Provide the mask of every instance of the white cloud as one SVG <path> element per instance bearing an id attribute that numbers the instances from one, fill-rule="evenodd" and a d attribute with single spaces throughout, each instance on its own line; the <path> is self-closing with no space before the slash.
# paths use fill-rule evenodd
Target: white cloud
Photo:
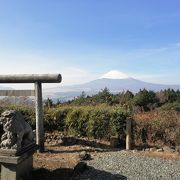
<path id="1" fill-rule="evenodd" d="M 175 43 L 174 46 L 180 48 L 180 41 L 179 43 Z"/>
<path id="2" fill-rule="evenodd" d="M 136 49 L 128 53 L 129 52 L 125 53 L 129 56 L 127 57 L 138 57 L 136 58 L 144 57 L 148 56 L 155 55 L 162 53 L 174 51 L 179 51 L 180 45 L 180 43 L 174 43 L 163 47 L 152 48 L 140 49 Z"/>
<path id="3" fill-rule="evenodd" d="M 177 76 L 176 74 L 172 74 L 170 75 L 166 73 L 156 74 L 137 74 L 133 73 L 135 74 L 131 74 L 131 78 L 132 77 L 136 79 L 150 83 L 165 84 L 177 85 L 179 84 L 179 80 L 176 78 Z"/>
<path id="4" fill-rule="evenodd" d="M 0 58 L 1 70 L 0 74 L 39 74 L 56 73 L 60 73 L 62 76 L 62 81 L 61 85 L 67 85 L 84 83 L 97 78 L 99 76 L 95 74 L 78 67 L 75 65 L 68 63 L 68 60 L 63 59 L 59 58 L 49 57 L 44 55 L 40 55 L 27 53 L 21 54 L 13 53 L 11 54 L 0 54 Z M 5 86 L 11 86 L 17 89 L 26 88 L 33 88 L 33 84 L 5 84 Z M 54 84 L 43 84 L 43 87 L 54 87 L 59 85 L 57 84 L 52 83 Z"/>
<path id="5" fill-rule="evenodd" d="M 98 75 L 87 71 L 79 68 L 71 67 L 66 68 L 62 69 L 62 73 L 63 79 L 62 83 L 63 85 L 78 84 L 84 83 L 95 79 L 99 76 Z"/>

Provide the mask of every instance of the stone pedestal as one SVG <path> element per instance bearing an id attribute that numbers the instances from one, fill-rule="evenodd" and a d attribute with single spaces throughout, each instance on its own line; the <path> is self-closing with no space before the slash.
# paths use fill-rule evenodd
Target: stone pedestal
<path id="1" fill-rule="evenodd" d="M 30 173 L 33 167 L 33 155 L 36 150 L 37 150 L 37 146 L 34 146 L 34 147 L 30 149 L 26 152 L 18 156 L 1 155 L 0 153 L 1 172 L 1 180 L 27 180 L 31 179 Z"/>

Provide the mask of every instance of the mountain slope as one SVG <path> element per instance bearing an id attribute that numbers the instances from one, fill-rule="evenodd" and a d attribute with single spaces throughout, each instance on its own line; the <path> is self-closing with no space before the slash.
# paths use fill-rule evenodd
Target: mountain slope
<path id="1" fill-rule="evenodd" d="M 44 90 L 45 96 L 45 97 L 58 98 L 71 99 L 76 96 L 80 95 L 83 90 L 87 95 L 91 95 L 96 93 L 105 88 L 106 87 L 112 92 L 116 93 L 120 92 L 124 90 L 129 90 L 133 92 L 134 93 L 138 92 L 141 89 L 145 88 L 148 90 L 159 91 L 165 89 L 171 88 L 175 90 L 180 89 L 180 85 L 165 85 L 149 83 L 138 80 L 132 78 L 118 79 L 114 79 L 102 78 L 86 83 L 77 85 L 67 86 L 63 86 L 55 88 L 52 88 Z"/>

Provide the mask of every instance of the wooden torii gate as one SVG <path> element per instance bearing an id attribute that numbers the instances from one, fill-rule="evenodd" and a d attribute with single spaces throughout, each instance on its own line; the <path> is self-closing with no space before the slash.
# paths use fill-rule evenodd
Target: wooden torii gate
<path id="1" fill-rule="evenodd" d="M 13 74 L 11 75 L 0 75 L 0 83 L 34 83 L 35 87 L 35 90 L 1 90 L 0 92 L 0 96 L 34 96 L 35 94 L 35 98 L 36 116 L 36 144 L 39 145 L 39 152 L 43 152 L 44 150 L 44 132 L 43 113 L 42 94 L 42 83 L 60 83 L 62 79 L 61 74 Z"/>

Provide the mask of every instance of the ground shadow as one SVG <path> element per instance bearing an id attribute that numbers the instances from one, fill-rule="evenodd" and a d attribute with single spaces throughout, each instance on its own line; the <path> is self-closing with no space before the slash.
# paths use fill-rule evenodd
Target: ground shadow
<path id="1" fill-rule="evenodd" d="M 101 170 L 96 169 L 90 166 L 88 166 L 86 170 L 82 173 L 78 175 L 77 176 L 72 178 L 72 180 L 81 180 L 85 179 L 92 180 L 127 180 L 127 177 L 119 174 L 113 174 L 109 172 Z"/>
<path id="2" fill-rule="evenodd" d="M 32 180 L 60 180 L 58 179 L 64 180 L 68 180 L 72 179 L 73 169 L 63 168 L 58 169 L 50 171 L 50 170 L 43 168 L 39 168 L 41 169 L 34 169 L 31 174 Z"/>
<path id="3" fill-rule="evenodd" d="M 96 169 L 92 167 L 89 166 L 84 169 L 81 167 L 80 169 L 79 167 L 74 169 L 63 168 L 54 170 L 51 171 L 44 168 L 36 169 L 35 168 L 31 174 L 31 176 L 32 180 L 60 180 L 58 179 L 65 180 L 81 180 L 85 179 L 92 180 L 127 180 L 127 177 L 124 176 L 119 174 L 112 174 L 112 173 Z"/>

